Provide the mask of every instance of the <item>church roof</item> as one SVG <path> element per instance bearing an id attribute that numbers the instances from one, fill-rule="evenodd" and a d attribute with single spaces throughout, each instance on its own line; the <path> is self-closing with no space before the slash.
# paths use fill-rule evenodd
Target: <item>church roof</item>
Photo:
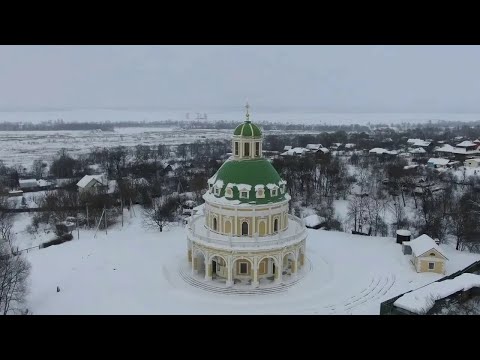
<path id="1" fill-rule="evenodd" d="M 234 131 L 234 135 L 238 136 L 253 137 L 259 137 L 262 135 L 261 131 L 258 126 L 257 126 L 249 121 L 245 121 L 245 122 L 237 126 Z"/>
<path id="2" fill-rule="evenodd" d="M 239 160 L 229 159 L 224 163 L 213 177 L 207 182 L 215 188 L 220 188 L 220 193 L 214 197 L 224 198 L 229 201 L 236 200 L 235 203 L 240 203 L 263 204 L 273 203 L 283 201 L 288 199 L 286 191 L 282 194 L 279 188 L 286 183 L 284 182 L 270 162 L 266 158 Z M 264 189 L 264 198 L 257 198 L 256 191 L 262 188 Z M 231 188 L 233 196 L 229 197 L 225 197 L 225 191 L 227 187 Z M 248 191 L 248 198 L 240 198 L 240 191 Z M 277 188 L 277 196 L 271 196 L 270 190 Z"/>

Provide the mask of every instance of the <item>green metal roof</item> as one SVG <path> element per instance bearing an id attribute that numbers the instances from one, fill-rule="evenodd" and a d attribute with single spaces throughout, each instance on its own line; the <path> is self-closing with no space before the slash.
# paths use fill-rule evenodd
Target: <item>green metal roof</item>
<path id="1" fill-rule="evenodd" d="M 237 160 L 227 160 L 220 168 L 217 172 L 211 179 L 210 183 L 214 184 L 220 180 L 223 182 L 219 197 L 224 197 L 226 188 L 229 184 L 233 184 L 232 190 L 233 192 L 233 197 L 226 197 L 227 200 L 237 200 L 242 203 L 265 204 L 278 202 L 286 200 L 286 190 L 283 195 L 278 188 L 276 197 L 270 197 L 270 190 L 266 185 L 274 184 L 280 187 L 283 182 L 276 170 L 268 160 L 264 158 L 259 159 Z M 237 185 L 243 185 L 243 184 L 251 186 L 248 199 L 240 198 L 239 190 Z M 264 185 L 265 198 L 256 198 L 256 191 L 255 186 Z"/>
<path id="2" fill-rule="evenodd" d="M 245 121 L 245 122 L 237 126 L 235 130 L 234 131 L 234 135 L 240 136 L 253 137 L 260 137 L 261 135 L 261 130 L 254 124 L 249 121 Z"/>

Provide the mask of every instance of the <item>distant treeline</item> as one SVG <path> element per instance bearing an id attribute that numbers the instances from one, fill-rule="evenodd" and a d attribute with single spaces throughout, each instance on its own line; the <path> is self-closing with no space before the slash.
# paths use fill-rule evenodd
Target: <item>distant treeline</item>
<path id="1" fill-rule="evenodd" d="M 230 121 L 192 120 L 188 121 L 184 120 L 130 121 L 114 122 L 110 121 L 100 122 L 64 122 L 62 118 L 54 121 L 49 121 L 38 123 L 30 123 L 0 122 L 0 131 L 20 131 L 85 130 L 91 130 L 112 131 L 116 128 L 141 127 L 172 127 L 182 129 L 233 129 L 238 125 L 239 121 Z M 476 127 L 480 126 L 480 120 L 468 122 L 462 121 L 458 121 L 437 120 L 423 123 L 407 123 L 407 122 L 387 124 L 372 124 L 367 122 L 366 124 L 317 124 L 266 122 L 255 122 L 265 130 L 273 130 L 286 131 L 290 130 L 299 131 L 308 131 L 329 132 L 340 131 L 361 133 L 388 127 L 394 127 L 400 130 L 407 130 L 415 128 L 421 128 L 454 129 Z"/>
<path id="2" fill-rule="evenodd" d="M 93 130 L 110 131 L 114 131 L 114 126 L 107 122 L 102 123 L 98 122 L 77 122 L 67 123 L 62 120 L 57 120 L 55 121 L 50 121 L 38 123 L 27 123 L 5 122 L 0 122 L 0 131 L 44 131 L 79 130 Z"/>

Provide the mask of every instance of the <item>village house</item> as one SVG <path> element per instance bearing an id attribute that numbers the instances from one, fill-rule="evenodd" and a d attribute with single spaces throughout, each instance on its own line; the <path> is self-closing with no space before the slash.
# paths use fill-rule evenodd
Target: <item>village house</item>
<path id="1" fill-rule="evenodd" d="M 441 274 L 445 274 L 445 264 L 448 259 L 440 248 L 432 238 L 425 234 L 413 240 L 403 242 L 403 246 L 411 249 L 412 260 L 411 260 L 417 272 L 433 272 Z"/>
<path id="2" fill-rule="evenodd" d="M 108 192 L 108 181 L 104 175 L 85 175 L 77 184 L 78 189 L 79 193 L 88 193 L 86 192 L 95 193 Z"/>
<path id="3" fill-rule="evenodd" d="M 478 144 L 475 143 L 471 141 L 467 140 L 464 141 L 456 145 L 457 148 L 463 148 L 467 151 L 470 151 L 475 150 L 478 148 Z"/>

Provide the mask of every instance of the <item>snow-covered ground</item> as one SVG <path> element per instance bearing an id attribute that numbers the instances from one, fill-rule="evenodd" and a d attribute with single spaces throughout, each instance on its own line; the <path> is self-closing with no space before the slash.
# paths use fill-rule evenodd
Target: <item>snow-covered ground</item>
<path id="1" fill-rule="evenodd" d="M 80 230 L 80 238 L 66 243 L 27 253 L 26 256 L 33 266 L 30 279 L 31 291 L 28 297 L 28 308 L 35 314 L 351 314 L 378 314 L 380 302 L 438 279 L 442 276 L 430 273 L 418 274 L 393 238 L 368 237 L 318 230 L 308 230 L 307 255 L 312 268 L 302 280 L 284 292 L 270 295 L 243 296 L 215 294 L 190 286 L 180 277 L 179 270 L 187 265 L 185 228 L 174 225 L 164 232 L 142 229 L 141 211 L 137 208 L 136 217 L 130 217 L 126 211 L 126 222 L 123 229 L 119 223 L 106 234 L 100 231 L 94 240 L 93 231 Z M 447 274 L 454 272 L 479 259 L 480 255 L 459 252 L 447 246 L 444 250 L 449 259 L 447 266 Z M 62 291 L 55 291 L 58 285 Z M 25 236 L 17 233 L 17 238 Z"/>

